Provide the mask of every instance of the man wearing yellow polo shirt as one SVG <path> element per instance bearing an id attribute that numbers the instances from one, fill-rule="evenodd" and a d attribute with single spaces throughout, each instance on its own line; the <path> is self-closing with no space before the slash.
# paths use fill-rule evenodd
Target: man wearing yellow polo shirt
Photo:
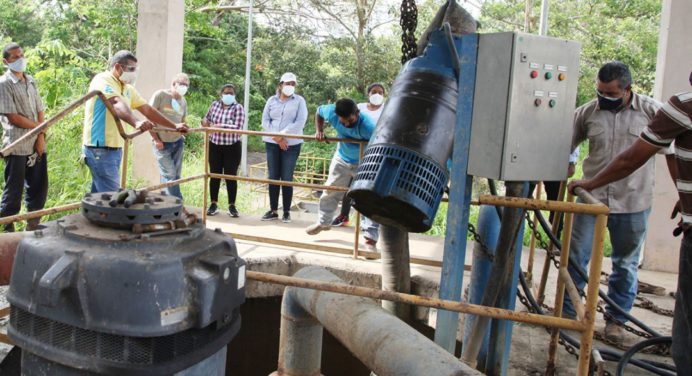
<path id="1" fill-rule="evenodd" d="M 96 75 L 92 80 L 89 87 L 89 91 L 97 90 L 101 91 L 113 107 L 118 118 L 139 130 L 148 131 L 156 124 L 175 129 L 182 133 L 186 133 L 188 128 L 185 123 L 176 124 L 170 121 L 157 110 L 149 105 L 132 85 L 137 77 L 137 59 L 130 51 L 122 50 L 114 54 L 110 60 L 109 70 Z M 101 99 L 93 96 L 86 104 L 83 131 L 83 153 L 92 176 L 91 192 L 117 191 L 119 187 L 120 166 L 124 141 L 118 131 L 115 120 Z M 137 110 L 146 117 L 145 121 L 138 119 L 131 110 Z"/>

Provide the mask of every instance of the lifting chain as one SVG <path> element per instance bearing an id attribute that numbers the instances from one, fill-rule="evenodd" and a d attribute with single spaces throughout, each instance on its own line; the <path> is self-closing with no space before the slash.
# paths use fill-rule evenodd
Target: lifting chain
<path id="1" fill-rule="evenodd" d="M 528 212 L 527 212 L 525 216 L 529 227 L 532 231 L 540 247 L 546 250 L 548 256 L 552 261 L 556 268 L 560 268 L 560 262 L 557 258 L 557 254 L 548 247 L 532 220 Z M 640 337 L 647 338 L 651 338 L 650 334 L 636 329 L 619 320 L 616 319 L 603 308 L 602 301 L 597 306 L 597 312 L 601 313 L 607 321 L 611 321 L 625 330 Z M 658 314 L 672 317 L 674 313 L 670 310 L 664 309 L 657 306 L 651 301 L 638 295 L 637 298 L 643 302 L 635 305 L 641 308 L 650 310 Z M 577 290 L 582 298 L 586 297 L 584 292 L 581 288 Z M 553 308 L 542 303 L 543 308 L 550 310 Z M 608 273 L 602 272 L 601 275 L 607 278 L 610 277 Z M 613 343 L 608 342 L 609 344 L 614 345 Z"/>
<path id="2" fill-rule="evenodd" d="M 541 234 L 536 227 L 528 211 L 525 214 L 526 221 L 528 226 L 531 230 L 540 248 L 546 250 L 548 256 L 551 260 L 555 266 L 558 270 L 560 266 L 560 262 L 557 258 L 557 254 L 553 251 L 551 246 L 549 246 L 543 238 Z"/>
<path id="3" fill-rule="evenodd" d="M 415 0 L 402 0 L 400 9 L 401 13 L 400 18 L 400 24 L 402 31 L 402 48 L 401 46 L 402 56 L 401 60 L 402 64 L 417 56 L 417 45 L 414 33 L 417 27 L 417 20 L 418 12 Z"/>
<path id="4" fill-rule="evenodd" d="M 640 304 L 635 302 L 634 306 L 644 309 L 646 309 L 658 314 L 669 317 L 675 316 L 673 310 L 665 309 L 658 307 L 655 303 L 648 299 L 642 296 L 637 295 L 636 300 L 640 300 Z"/>
<path id="5" fill-rule="evenodd" d="M 490 261 L 490 262 L 494 262 L 494 253 L 491 252 L 487 246 L 482 240 L 481 236 L 480 235 L 473 224 L 469 223 L 468 226 L 468 230 L 471 234 L 475 242 L 479 245 L 482 252 Z"/>

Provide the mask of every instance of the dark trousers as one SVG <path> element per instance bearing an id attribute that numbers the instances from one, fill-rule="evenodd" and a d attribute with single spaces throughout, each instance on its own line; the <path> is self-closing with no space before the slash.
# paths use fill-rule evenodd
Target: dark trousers
<path id="1" fill-rule="evenodd" d="M 46 201 L 48 189 L 47 154 L 37 158 L 35 164 L 31 167 L 27 167 L 27 161 L 29 156 L 23 156 L 11 155 L 5 158 L 4 180 L 5 184 L 0 205 L 0 217 L 12 216 L 18 214 L 21 208 L 21 202 L 24 191 L 26 189 L 25 203 L 27 211 L 34 211 L 43 209 Z M 3 228 L 7 231 L 14 231 L 14 224 L 8 224 Z"/>
<path id="2" fill-rule="evenodd" d="M 300 152 L 302 144 L 291 145 L 286 151 L 280 149 L 279 145 L 274 143 L 265 142 L 265 147 L 267 156 L 268 178 L 274 180 L 289 181 L 293 181 L 293 174 Z M 290 211 L 293 192 L 293 187 L 287 186 L 269 185 L 268 189 L 269 193 L 270 209 L 275 212 L 278 208 L 278 201 L 280 190 L 282 194 L 282 205 L 284 213 Z"/>
<path id="3" fill-rule="evenodd" d="M 209 167 L 211 173 L 230 175 L 237 175 L 237 171 L 241 160 L 242 150 L 242 142 L 237 142 L 231 145 L 217 145 L 211 142 L 209 144 Z M 236 200 L 237 192 L 237 180 L 225 179 L 229 205 L 234 205 Z M 220 186 L 220 179 L 216 178 L 210 178 L 210 193 L 212 202 L 217 202 Z"/>
<path id="4" fill-rule="evenodd" d="M 559 195 L 560 186 L 562 182 L 560 181 L 544 181 L 543 184 L 546 194 L 547 200 L 557 200 Z M 558 228 L 556 234 L 558 238 L 561 236 L 562 226 L 563 228 L 562 213 L 550 212 L 549 217 L 549 222 L 551 225 L 556 214 L 561 216 L 560 220 L 558 223 Z"/>
<path id="5" fill-rule="evenodd" d="M 688 231 L 684 236 L 680 247 L 678 285 L 676 295 L 672 333 L 673 339 L 673 343 L 671 351 L 676 367 L 678 375 L 692 375 L 692 357 L 690 357 L 690 349 L 692 349 L 692 231 Z"/>

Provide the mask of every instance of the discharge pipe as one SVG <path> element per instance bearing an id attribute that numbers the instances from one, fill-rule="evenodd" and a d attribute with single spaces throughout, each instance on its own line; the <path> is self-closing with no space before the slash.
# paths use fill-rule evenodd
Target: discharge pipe
<path id="1" fill-rule="evenodd" d="M 391 291 L 405 293 L 410 293 L 410 260 L 408 236 L 408 232 L 401 227 L 389 225 L 380 225 L 380 232 L 381 254 L 382 276 L 382 289 L 386 291 Z M 404 322 L 410 322 L 411 308 L 408 304 L 383 300 L 382 307 L 386 310 L 392 313 Z"/>
<path id="2" fill-rule="evenodd" d="M 505 208 L 501 221 L 501 230 L 488 284 L 485 289 L 481 305 L 492 307 L 497 306 L 502 292 L 506 291 L 504 287 L 509 283 L 514 267 L 515 244 L 523 221 L 524 209 L 512 208 Z M 461 360 L 472 367 L 476 368 L 477 358 L 481 348 L 490 318 L 486 317 L 477 317 L 463 348 Z M 525 182 L 505 182 L 507 197 L 523 197 Z"/>
<path id="3" fill-rule="evenodd" d="M 320 374 L 322 326 L 334 336 L 365 365 L 379 376 L 420 375 L 451 375 L 459 376 L 470 375 L 479 376 L 483 374 L 462 363 L 449 353 L 390 313 L 384 310 L 373 300 L 365 298 L 301 288 L 287 287 L 283 296 L 278 370 L 271 375 L 282 376 L 316 376 Z M 295 274 L 296 277 L 328 282 L 345 283 L 337 277 L 322 267 L 305 267 Z"/>

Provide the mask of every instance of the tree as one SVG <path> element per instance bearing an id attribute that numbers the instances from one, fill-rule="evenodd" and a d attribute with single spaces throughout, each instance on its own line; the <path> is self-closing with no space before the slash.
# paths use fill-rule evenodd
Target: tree
<path id="1" fill-rule="evenodd" d="M 575 40 L 581 43 L 580 79 L 578 93 L 577 106 L 594 98 L 594 82 L 597 71 L 606 61 L 619 60 L 630 66 L 633 75 L 635 91 L 648 95 L 652 94 L 655 73 L 658 33 L 661 5 L 659 0 L 553 0 L 550 7 L 548 35 L 554 37 Z M 483 4 L 481 21 L 485 32 L 495 31 L 522 30 L 525 0 L 489 0 Z M 535 2 L 529 24 L 530 32 L 536 32 L 540 10 L 540 2 Z"/>

